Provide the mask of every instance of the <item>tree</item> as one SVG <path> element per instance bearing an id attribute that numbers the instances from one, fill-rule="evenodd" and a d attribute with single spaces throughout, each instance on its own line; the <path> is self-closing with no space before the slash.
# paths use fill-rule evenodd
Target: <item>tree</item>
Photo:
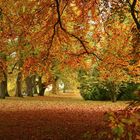
<path id="1" fill-rule="evenodd" d="M 6 79 L 5 78 L 5 74 L 4 67 L 5 65 L 2 59 L 0 59 L 0 98 L 3 98 L 4 99 L 6 94 L 5 91 L 6 91 L 5 87 L 5 83 Z"/>
<path id="2" fill-rule="evenodd" d="M 1 93 L 1 97 L 4 98 L 6 97 L 4 96 L 9 96 L 8 92 L 7 81 L 7 69 L 6 60 L 7 62 L 5 54 L 1 53 L 0 56 L 1 54 L 0 58 L 1 62 L 0 61 L 1 65 L 0 63 L 0 68 L 1 70 L 0 71 L 1 75 L 0 73 L 1 77 L 0 75 L 1 87 L 0 86 Z"/>
<path id="3" fill-rule="evenodd" d="M 115 85 L 120 85 L 120 83 L 128 79 L 134 82 L 139 82 L 139 51 L 139 30 L 139 1 L 135 0 L 131 1 L 126 1 L 120 0 L 118 3 L 116 0 L 104 1 L 102 0 L 98 1 L 94 0 L 86 1 L 81 0 L 65 1 L 54 0 L 30 1 L 31 0 L 23 1 L 24 0 L 18 1 L 13 0 L 7 1 L 2 0 L 0 3 L 0 34 L 1 38 L 0 43 L 0 51 L 4 53 L 6 57 L 15 54 L 15 57 L 9 57 L 11 61 L 7 62 L 8 69 L 17 70 L 16 92 L 16 96 L 22 96 L 21 92 L 22 79 L 26 78 L 27 88 L 27 93 L 33 91 L 33 85 L 35 89 L 35 84 L 29 85 L 30 77 L 36 74 L 46 77 L 46 84 L 47 82 L 47 78 L 52 77 L 54 83 L 54 87 L 56 87 L 56 82 L 63 68 L 68 67 L 75 69 L 79 69 L 87 64 L 87 60 L 91 59 L 93 64 L 98 63 L 99 67 L 101 81 L 108 81 L 108 83 L 115 83 Z M 3 70 L 7 75 L 7 68 Z M 135 26 L 132 24 L 135 23 Z"/>

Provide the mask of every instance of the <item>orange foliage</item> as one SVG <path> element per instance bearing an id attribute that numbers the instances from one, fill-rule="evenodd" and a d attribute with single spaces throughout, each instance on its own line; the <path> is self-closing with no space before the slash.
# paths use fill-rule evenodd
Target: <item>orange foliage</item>
<path id="1" fill-rule="evenodd" d="M 138 75 L 137 73 L 139 70 L 139 61 L 136 62 L 135 65 L 130 65 L 130 62 L 134 57 L 138 59 L 139 55 L 135 56 L 130 54 L 134 49 L 133 42 L 138 45 L 137 40 L 139 39 L 135 35 L 130 32 L 132 28 L 132 22 L 126 23 L 120 22 L 117 17 L 110 20 L 110 14 L 111 15 L 109 7 L 105 7 L 106 13 L 103 18 L 103 9 L 106 3 L 96 0 L 90 0 L 85 1 L 81 0 L 64 0 L 60 1 L 56 0 L 47 0 L 32 1 L 28 0 L 26 1 L 22 0 L 18 1 L 12 0 L 7 1 L 1 0 L 0 3 L 0 24 L 1 28 L 0 37 L 1 37 L 0 44 L 0 51 L 4 52 L 6 55 L 10 55 L 15 52 L 15 57 L 10 58 L 14 61 L 8 62 L 13 65 L 17 62 L 20 62 L 20 66 L 25 74 L 38 72 L 43 74 L 51 71 L 52 67 L 57 66 L 60 68 L 65 68 L 66 65 L 72 68 L 81 68 L 90 69 L 93 63 L 97 62 L 99 63 L 100 76 L 104 79 L 112 78 L 119 81 L 125 81 L 129 80 L 129 74 Z M 113 7 L 117 9 L 114 3 L 116 1 L 110 1 Z M 89 63 L 88 58 L 89 56 L 92 61 L 92 63 Z M 120 2 L 121 8 L 123 8 L 123 4 Z M 126 6 L 124 6 L 124 11 L 126 11 Z M 62 69 L 57 69 L 60 71 Z"/>

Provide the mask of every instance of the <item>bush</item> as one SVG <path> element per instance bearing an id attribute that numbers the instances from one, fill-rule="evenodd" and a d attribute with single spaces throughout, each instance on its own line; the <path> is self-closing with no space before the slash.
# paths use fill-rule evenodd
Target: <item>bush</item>
<path id="1" fill-rule="evenodd" d="M 79 73 L 80 90 L 80 93 L 82 97 L 86 100 L 110 100 L 110 95 L 108 91 L 108 90 L 103 82 L 98 81 L 98 74 L 97 74 L 95 69 L 93 72 L 89 72 L 83 71 L 81 70 Z"/>
<path id="2" fill-rule="evenodd" d="M 88 84 L 84 83 L 86 84 L 81 84 L 80 91 L 81 96 L 86 100 L 110 100 L 110 96 L 109 92 L 106 88 L 102 88 L 104 87 L 99 85 L 102 83 L 98 83 L 98 85 L 96 85 L 92 83 L 92 84 L 88 82 Z M 139 100 L 140 98 L 136 93 L 135 95 L 135 91 L 139 90 L 138 88 L 138 84 L 130 83 L 126 84 L 125 83 L 125 87 L 124 85 L 119 89 L 120 91 L 118 95 L 117 100 Z"/>
<path id="3" fill-rule="evenodd" d="M 105 82 L 101 82 L 96 80 L 95 77 L 86 74 L 84 75 L 83 75 L 81 80 L 80 81 L 80 93 L 82 97 L 86 100 L 112 100 L 113 102 L 113 98 L 112 98 L 114 95 L 117 100 L 138 100 L 139 98 L 139 96 L 133 93 L 138 90 L 139 90 L 139 84 L 131 83 L 125 83 L 118 85 L 110 86 L 107 81 Z"/>
<path id="4" fill-rule="evenodd" d="M 101 84 L 93 82 L 89 80 L 90 81 L 86 81 L 83 83 L 81 83 L 80 88 L 80 93 L 82 97 L 86 100 L 110 100 L 110 97 L 108 92 L 107 89 L 104 88 L 99 85 Z"/>
<path id="5" fill-rule="evenodd" d="M 108 90 L 104 88 L 97 85 L 92 85 L 90 88 L 88 87 L 83 86 L 85 87 L 82 86 L 80 89 L 80 93 L 82 97 L 86 100 L 100 100 L 105 101 L 106 100 L 110 100 L 110 96 Z"/>
<path id="6" fill-rule="evenodd" d="M 120 89 L 120 93 L 118 97 L 118 100 L 135 100 L 139 99 L 139 96 L 136 94 L 133 93 L 138 90 L 139 90 L 139 84 L 131 83 L 125 83 Z"/>
<path id="7" fill-rule="evenodd" d="M 90 72 L 80 71 L 79 75 L 80 89 L 80 93 L 82 97 L 86 100 L 109 100 L 116 101 L 116 99 L 119 100 L 138 100 L 139 98 L 139 96 L 133 93 L 136 92 L 134 91 L 140 90 L 140 84 L 132 83 L 117 83 L 109 81 L 99 81 L 97 77 L 98 77 L 98 74 L 97 74 L 94 69 L 94 73 Z"/>

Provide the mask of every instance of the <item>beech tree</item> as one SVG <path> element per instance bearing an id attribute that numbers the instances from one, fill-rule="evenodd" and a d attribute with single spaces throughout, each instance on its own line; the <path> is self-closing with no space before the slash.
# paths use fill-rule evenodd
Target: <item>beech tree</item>
<path id="1" fill-rule="evenodd" d="M 1 94 L 3 98 L 7 92 L 2 90 L 3 85 L 3 81 L 6 89 L 7 73 L 7 66 L 11 73 L 16 70 L 17 71 L 16 90 L 15 96 L 22 96 L 22 80 L 26 78 L 26 82 L 28 95 L 32 96 L 35 85 L 30 81 L 35 81 L 31 77 L 37 73 L 40 77 L 46 77 L 46 83 L 50 76 L 53 80 L 56 93 L 56 82 L 59 78 L 56 72 L 61 72 L 67 66 L 74 69 L 84 67 L 90 67 L 87 60 L 90 59 L 94 65 L 94 63 L 98 63 L 98 69 L 100 72 L 100 81 L 107 80 L 113 82 L 117 85 L 124 81 L 131 81 L 139 83 L 140 56 L 139 51 L 140 37 L 139 33 L 140 27 L 139 18 L 139 6 L 140 4 L 138 0 L 129 1 L 119 0 L 120 1 L 112 0 L 91 0 L 87 1 L 79 0 L 43 0 L 33 1 L 29 0 L 25 1 L 23 0 L 19 1 L 11 0 L 8 1 L 0 0 L 0 50 L 6 57 L 14 55 L 9 61 L 0 57 L 0 64 Z M 40 95 L 42 95 L 43 83 L 40 78 Z M 53 71 L 57 68 L 57 71 Z"/>

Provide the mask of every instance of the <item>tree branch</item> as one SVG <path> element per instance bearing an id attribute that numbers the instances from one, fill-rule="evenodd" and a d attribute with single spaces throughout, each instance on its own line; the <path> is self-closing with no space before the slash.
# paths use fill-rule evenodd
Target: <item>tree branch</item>
<path id="1" fill-rule="evenodd" d="M 129 0 L 127 0 L 127 1 L 129 5 L 131 10 L 131 14 L 134 21 L 137 27 L 137 29 L 140 29 L 140 24 L 135 14 L 136 10 L 135 12 L 135 7 L 137 3 L 137 0 L 133 0 L 132 5 Z"/>
<path id="2" fill-rule="evenodd" d="M 65 33 L 74 38 L 77 40 L 78 40 L 78 41 L 84 49 L 86 51 L 83 53 L 89 54 L 87 55 L 91 54 L 98 58 L 100 60 L 101 60 L 96 54 L 92 52 L 93 53 L 90 53 L 85 45 L 83 40 L 79 37 L 69 32 L 63 27 L 61 19 L 60 9 L 59 0 L 55 0 L 57 9 L 58 20 L 60 27 Z M 84 54 L 82 53 L 80 54 L 78 55 L 80 55 Z"/>
<path id="3" fill-rule="evenodd" d="M 17 61 L 12 68 L 10 72 L 8 72 L 8 74 L 12 74 L 15 68 L 18 63 L 18 61 Z"/>

